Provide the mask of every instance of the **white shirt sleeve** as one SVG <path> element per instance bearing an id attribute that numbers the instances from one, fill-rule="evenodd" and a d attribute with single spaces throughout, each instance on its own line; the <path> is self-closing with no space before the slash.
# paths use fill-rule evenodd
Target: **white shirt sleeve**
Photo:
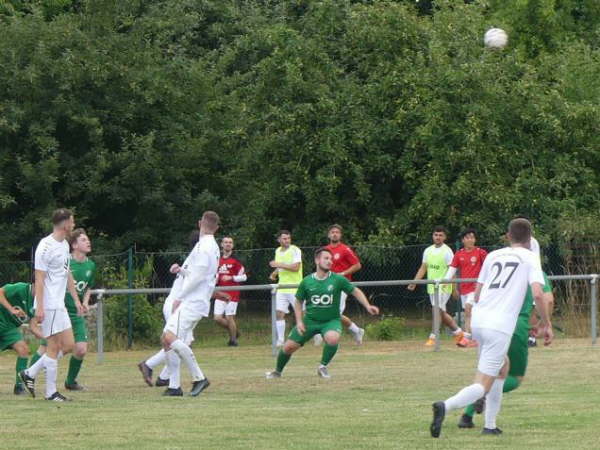
<path id="1" fill-rule="evenodd" d="M 452 266 L 450 266 L 447 271 L 444 277 L 444 279 L 452 279 L 456 273 L 457 272 L 457 268 Z"/>
<path id="2" fill-rule="evenodd" d="M 447 265 L 450 265 L 452 261 L 454 254 L 450 247 L 446 246 L 446 248 L 445 261 Z"/>
<path id="3" fill-rule="evenodd" d="M 238 274 L 233 276 L 233 281 L 236 282 L 241 283 L 239 282 L 244 282 L 247 280 L 247 276 L 245 273 L 245 268 L 242 266 L 239 271 Z"/>
<path id="4" fill-rule="evenodd" d="M 429 247 L 423 252 L 422 261 L 423 262 L 421 263 L 426 264 L 427 260 L 427 258 Z"/>
<path id="5" fill-rule="evenodd" d="M 490 258 L 486 258 L 484 261 L 477 280 L 477 283 L 482 284 L 484 284 L 487 277 L 488 277 L 489 268 L 490 262 L 489 264 Z"/>
<path id="6" fill-rule="evenodd" d="M 297 247 L 294 247 L 292 248 L 293 252 L 293 257 L 292 262 L 293 264 L 297 263 L 302 262 L 301 250 Z"/>
<path id="7" fill-rule="evenodd" d="M 529 263 L 528 282 L 530 285 L 534 283 L 539 283 L 543 286 L 545 284 L 545 280 L 543 274 L 539 258 L 538 257 L 534 257 L 530 259 Z"/>
<path id="8" fill-rule="evenodd" d="M 36 249 L 35 254 L 35 265 L 34 263 L 35 270 L 38 270 L 48 272 L 48 262 L 46 259 L 48 252 L 44 251 L 45 249 L 45 244 L 40 243 Z"/>
<path id="9" fill-rule="evenodd" d="M 201 249 L 198 249 L 196 254 L 193 257 L 188 267 L 182 271 L 184 277 L 183 286 L 179 295 L 183 299 L 190 293 L 205 279 L 207 271 L 210 266 L 210 258 L 208 252 Z"/>

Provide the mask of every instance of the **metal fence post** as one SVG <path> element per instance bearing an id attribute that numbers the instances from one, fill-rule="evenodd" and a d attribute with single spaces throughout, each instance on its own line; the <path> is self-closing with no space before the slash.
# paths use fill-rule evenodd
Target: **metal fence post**
<path id="1" fill-rule="evenodd" d="M 277 285 L 272 285 L 271 294 L 271 318 L 272 340 L 272 355 L 275 356 L 277 355 L 277 338 L 276 319 L 277 321 L 276 314 L 276 301 Z"/>
<path id="2" fill-rule="evenodd" d="M 590 279 L 591 285 L 591 327 L 592 341 L 592 345 L 595 346 L 597 342 L 597 311 L 598 307 L 597 302 L 598 295 L 597 294 L 598 279 L 599 275 L 597 274 L 593 274 L 591 280 Z"/>
<path id="3" fill-rule="evenodd" d="M 101 293 L 97 295 L 96 323 L 97 329 L 97 336 L 96 334 L 97 342 L 97 363 L 99 364 L 103 362 L 104 357 L 103 353 L 104 343 L 104 337 L 103 314 L 103 299 Z"/>
<path id="4" fill-rule="evenodd" d="M 133 338 L 133 297 L 130 293 L 127 297 L 128 307 L 128 349 L 132 348 Z M 132 289 L 133 287 L 133 248 L 128 248 L 128 264 L 127 268 L 128 286 L 129 289 Z"/>
<path id="5" fill-rule="evenodd" d="M 435 303 L 434 312 L 434 326 L 435 342 L 435 346 L 434 351 L 440 351 L 440 323 L 441 319 L 440 302 L 440 283 L 437 279 L 434 286 L 434 305 Z"/>

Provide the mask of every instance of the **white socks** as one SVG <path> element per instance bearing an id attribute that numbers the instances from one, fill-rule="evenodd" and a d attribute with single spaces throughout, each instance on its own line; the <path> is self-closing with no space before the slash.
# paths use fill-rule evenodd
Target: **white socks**
<path id="1" fill-rule="evenodd" d="M 185 344 L 184 342 L 178 339 L 171 344 L 171 348 L 181 359 L 185 363 L 189 370 L 192 378 L 192 382 L 199 381 L 205 379 L 204 375 L 200 368 L 190 347 Z"/>
<path id="2" fill-rule="evenodd" d="M 45 356 L 46 382 L 46 398 L 48 398 L 52 395 L 57 391 L 56 384 L 58 364 L 58 360 Z"/>
<path id="3" fill-rule="evenodd" d="M 485 428 L 492 429 L 497 428 L 496 423 L 496 419 L 501 407 L 503 386 L 505 379 L 496 379 L 492 385 L 490 390 L 486 396 L 485 419 Z"/>
<path id="4" fill-rule="evenodd" d="M 359 332 L 360 328 L 353 322 L 352 322 L 348 329 L 352 334 L 357 334 Z"/>
<path id="5" fill-rule="evenodd" d="M 463 332 L 463 331 L 459 326 L 454 332 L 453 330 L 453 335 L 457 335 Z"/>
<path id="6" fill-rule="evenodd" d="M 462 408 L 473 403 L 485 395 L 485 391 L 484 386 L 478 383 L 475 383 L 471 385 L 464 388 L 460 391 L 454 396 L 448 399 L 444 402 L 445 404 L 446 411 L 449 411 Z"/>
<path id="7" fill-rule="evenodd" d="M 168 374 L 169 376 L 163 379 L 169 378 L 169 389 L 176 389 L 180 387 L 180 368 L 181 360 L 179 356 L 172 350 L 164 353 L 167 364 Z"/>
<path id="8" fill-rule="evenodd" d="M 160 374 L 159 373 L 159 378 L 163 380 L 166 380 L 170 378 L 170 373 L 167 365 L 165 365 L 162 370 Z M 165 359 L 166 361 L 166 356 Z"/>
<path id="9" fill-rule="evenodd" d="M 35 379 L 41 370 L 44 369 L 47 356 L 45 354 L 29 368 L 24 372 L 30 377 Z"/>
<path id="10" fill-rule="evenodd" d="M 277 320 L 276 323 L 277 336 L 277 340 L 278 344 L 283 344 L 285 336 L 285 330 L 286 324 L 285 320 Z"/>
<path id="11" fill-rule="evenodd" d="M 165 353 L 164 349 L 161 349 L 161 350 L 151 357 L 146 360 L 145 363 L 150 369 L 153 369 L 159 365 L 165 363 L 166 361 Z"/>

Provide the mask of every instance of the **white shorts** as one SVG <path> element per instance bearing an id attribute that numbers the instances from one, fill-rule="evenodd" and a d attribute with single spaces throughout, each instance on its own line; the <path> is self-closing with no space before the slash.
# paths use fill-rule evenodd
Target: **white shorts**
<path id="1" fill-rule="evenodd" d="M 294 293 L 284 293 L 276 292 L 276 310 L 288 314 L 290 311 L 290 305 L 293 312 L 296 298 Z"/>
<path id="2" fill-rule="evenodd" d="M 441 310 L 446 311 L 446 305 L 451 295 L 450 293 L 440 292 L 439 293 L 439 306 Z M 429 294 L 431 305 L 434 306 L 435 304 L 435 294 Z"/>
<path id="3" fill-rule="evenodd" d="M 463 307 L 464 310 L 466 305 L 470 305 L 472 306 L 475 304 L 474 299 L 474 292 L 471 292 L 471 293 L 459 296 L 461 297 L 462 309 Z"/>
<path id="4" fill-rule="evenodd" d="M 472 328 L 472 338 L 479 343 L 478 352 L 479 350 L 478 371 L 489 376 L 498 376 L 503 365 L 511 342 L 511 335 L 495 330 L 484 328 Z"/>
<path id="5" fill-rule="evenodd" d="M 190 306 L 183 303 L 175 312 L 171 314 L 167 321 L 163 331 L 166 332 L 168 331 L 174 334 L 188 345 L 194 340 L 193 335 L 193 331 L 196 325 L 205 315 L 199 311 L 189 307 Z"/>
<path id="6" fill-rule="evenodd" d="M 44 319 L 41 325 L 42 333 L 45 338 L 55 335 L 65 330 L 72 328 L 71 322 L 68 313 L 66 309 L 48 309 L 44 311 Z"/>
<path id="7" fill-rule="evenodd" d="M 237 307 L 239 302 L 230 301 L 228 302 L 216 299 L 215 298 L 214 305 L 214 315 L 221 315 L 225 314 L 227 316 L 232 316 L 236 315 Z"/>
<path id="8" fill-rule="evenodd" d="M 340 313 L 343 313 L 346 307 L 346 303 L 347 295 L 346 293 L 342 291 L 340 294 Z"/>

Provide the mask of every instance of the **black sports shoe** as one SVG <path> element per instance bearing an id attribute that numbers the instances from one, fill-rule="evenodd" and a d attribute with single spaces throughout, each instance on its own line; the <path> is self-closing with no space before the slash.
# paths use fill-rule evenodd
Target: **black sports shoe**
<path id="1" fill-rule="evenodd" d="M 460 419 L 458 423 L 458 428 L 472 428 L 474 427 L 473 418 L 467 414 L 463 414 Z"/>
<path id="2" fill-rule="evenodd" d="M 444 402 L 440 401 L 432 404 L 433 412 L 433 420 L 430 426 L 431 437 L 437 438 L 440 436 L 442 426 L 445 416 L 445 406 Z"/>
<path id="3" fill-rule="evenodd" d="M 535 337 L 531 336 L 528 339 L 528 347 L 536 347 L 537 345 L 537 341 Z"/>
<path id="4" fill-rule="evenodd" d="M 142 362 L 138 364 L 138 368 L 142 374 L 144 381 L 151 387 L 153 386 L 152 377 L 152 373 L 153 373 L 152 369 L 147 366 L 144 360 L 143 362 Z"/>
<path id="5" fill-rule="evenodd" d="M 500 429 L 496 427 L 497 428 L 491 429 L 487 428 L 483 428 L 481 435 L 499 435 L 503 433 L 504 432 Z"/>
<path id="6" fill-rule="evenodd" d="M 156 387 L 161 387 L 168 386 L 169 384 L 169 379 L 163 379 L 159 376 L 160 377 L 157 377 L 155 384 Z"/>
<path id="7" fill-rule="evenodd" d="M 482 397 L 473 404 L 475 412 L 478 414 L 482 414 L 485 409 L 485 397 Z"/>
<path id="8" fill-rule="evenodd" d="M 25 371 L 24 370 L 19 373 L 19 376 L 23 382 L 23 383 L 25 387 L 29 392 L 34 399 L 35 397 L 35 379 L 27 375 Z"/>
<path id="9" fill-rule="evenodd" d="M 73 401 L 70 399 L 65 397 L 57 391 L 49 397 L 45 399 L 49 401 L 62 402 L 68 402 Z"/>
<path id="10" fill-rule="evenodd" d="M 68 384 L 66 381 L 64 386 L 67 390 L 74 391 L 84 391 L 86 390 L 84 386 L 80 385 L 76 380 L 74 383 Z"/>
<path id="11" fill-rule="evenodd" d="M 207 388 L 210 384 L 209 380 L 206 377 L 202 380 L 193 382 L 192 384 L 192 388 L 190 392 L 190 396 L 198 396 L 203 390 Z"/>
<path id="12" fill-rule="evenodd" d="M 237 341 L 235 340 L 230 340 L 227 345 L 231 347 L 238 347 L 239 345 Z"/>
<path id="13" fill-rule="evenodd" d="M 183 392 L 181 388 L 181 387 L 177 388 L 168 388 L 164 391 L 162 395 L 165 396 L 174 396 L 179 397 L 183 396 Z"/>
<path id="14" fill-rule="evenodd" d="M 14 395 L 24 395 L 26 394 L 26 390 L 23 384 L 21 383 L 17 383 L 16 385 L 15 383 L 14 389 L 13 391 Z"/>

